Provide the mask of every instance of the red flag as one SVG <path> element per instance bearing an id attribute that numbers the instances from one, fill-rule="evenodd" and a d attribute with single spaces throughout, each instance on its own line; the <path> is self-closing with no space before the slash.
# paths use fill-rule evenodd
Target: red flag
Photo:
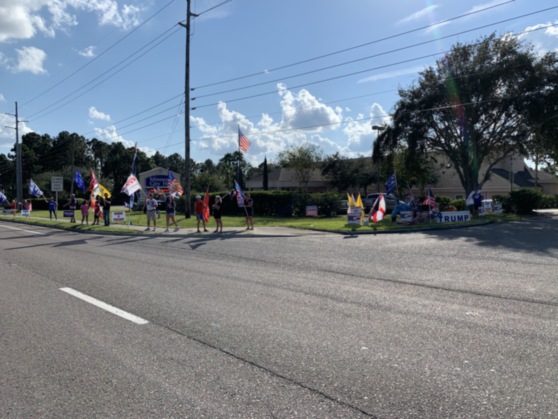
<path id="1" fill-rule="evenodd" d="M 378 210 L 373 213 L 372 218 L 372 220 L 375 224 L 383 219 L 386 212 L 386 205 L 384 195 L 382 194 L 379 199 L 379 201 Z M 374 205 L 372 209 L 374 209 L 375 205 Z"/>
<path id="2" fill-rule="evenodd" d="M 209 186 L 206 191 L 203 203 L 204 203 L 203 211 L 204 221 L 207 222 L 209 221 L 210 212 L 209 205 Z"/>
<path id="3" fill-rule="evenodd" d="M 251 143 L 241 131 L 239 127 L 238 129 L 239 143 L 239 147 L 243 152 L 247 152 L 247 151 L 251 145 Z"/>

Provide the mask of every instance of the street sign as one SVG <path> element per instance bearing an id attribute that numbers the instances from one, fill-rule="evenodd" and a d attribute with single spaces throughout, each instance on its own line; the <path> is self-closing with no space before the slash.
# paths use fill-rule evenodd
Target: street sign
<path id="1" fill-rule="evenodd" d="M 63 177 L 61 176 L 52 176 L 51 179 L 51 191 L 56 192 L 62 192 L 63 190 Z"/>

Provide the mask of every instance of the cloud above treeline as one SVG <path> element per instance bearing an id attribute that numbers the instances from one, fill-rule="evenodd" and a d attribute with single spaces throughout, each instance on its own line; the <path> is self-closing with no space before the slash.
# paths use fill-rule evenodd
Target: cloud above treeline
<path id="1" fill-rule="evenodd" d="M 310 143 L 319 146 L 325 155 L 330 155 L 338 152 L 346 156 L 370 155 L 373 142 L 377 134 L 370 128 L 374 124 L 382 124 L 389 120 L 389 116 L 379 104 L 373 104 L 368 113 L 350 117 L 344 115 L 345 109 L 329 106 L 306 89 L 291 92 L 285 84 L 279 84 L 276 89 L 281 109 L 278 115 L 262 114 L 255 122 L 253 118 L 248 119 L 245 115 L 230 108 L 227 103 L 221 102 L 217 107 L 220 123 L 211 123 L 200 117 L 192 116 L 192 126 L 202 135 L 198 138 L 191 137 L 199 150 L 207 150 L 219 155 L 237 150 L 238 132 L 239 127 L 252 144 L 245 158 L 254 164 L 259 164 L 264 156 L 274 155 L 290 147 Z"/>

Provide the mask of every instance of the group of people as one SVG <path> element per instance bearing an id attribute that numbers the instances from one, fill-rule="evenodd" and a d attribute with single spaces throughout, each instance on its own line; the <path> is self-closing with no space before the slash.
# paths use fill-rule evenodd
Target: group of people
<path id="1" fill-rule="evenodd" d="M 83 226 L 84 220 L 87 225 L 89 224 L 89 212 L 92 207 L 94 217 L 92 225 L 100 225 L 100 218 L 104 218 L 104 226 L 110 226 L 110 213 L 111 201 L 109 196 L 106 193 L 103 198 L 99 196 L 97 200 L 91 198 L 88 200 L 83 200 L 79 207 L 82 216 L 81 223 Z M 68 208 L 71 212 L 70 222 L 74 223 L 76 222 L 75 215 L 79 203 L 74 194 L 71 194 L 69 201 L 64 206 L 64 208 Z M 57 220 L 57 214 L 58 204 L 52 196 L 48 201 L 49 218 Z M 25 207 L 28 201 L 24 199 L 23 209 L 30 209 Z M 15 214 L 15 208 L 12 208 L 12 212 Z M 15 201 L 14 199 L 12 206 Z"/>
<path id="2" fill-rule="evenodd" d="M 144 212 L 147 217 L 147 227 L 144 231 L 156 231 L 157 225 L 157 211 L 159 203 L 154 197 L 154 193 L 149 193 L 144 206 Z M 176 218 L 176 210 L 175 197 L 172 195 L 167 195 L 162 191 L 158 194 L 162 194 L 165 199 L 166 228 L 163 232 L 169 232 L 170 227 L 174 225 L 174 232 L 180 231 Z M 194 206 L 195 217 L 197 222 L 197 233 L 201 233 L 200 227 L 202 227 L 204 232 L 208 232 L 206 224 L 206 216 L 207 210 L 205 202 L 202 199 L 201 195 L 196 195 L 196 200 Z M 222 212 L 222 206 L 223 204 L 222 197 L 216 195 L 214 204 L 212 206 L 213 217 L 216 223 L 216 227 L 214 233 L 223 233 Z M 245 209 L 247 230 L 253 230 L 253 200 L 247 192 L 244 196 L 244 207 Z M 151 230 L 151 224 L 153 224 L 153 228 Z"/>
<path id="3" fill-rule="evenodd" d="M 200 233 L 200 225 L 201 223 L 205 232 L 209 232 L 206 228 L 205 214 L 206 208 L 201 196 L 197 194 L 194 208 L 197 222 L 197 232 Z M 212 206 L 213 216 L 216 222 L 216 228 L 214 233 L 222 233 L 223 229 L 222 218 L 222 199 L 219 195 L 215 197 L 215 202 Z M 246 224 L 247 225 L 246 230 L 254 230 L 253 221 L 253 200 L 248 193 L 244 193 L 244 204 Z"/>

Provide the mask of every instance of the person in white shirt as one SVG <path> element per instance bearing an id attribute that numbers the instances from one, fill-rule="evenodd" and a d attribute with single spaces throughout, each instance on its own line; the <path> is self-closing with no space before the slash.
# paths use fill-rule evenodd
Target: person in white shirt
<path id="1" fill-rule="evenodd" d="M 149 193 L 146 201 L 145 206 L 147 218 L 147 227 L 144 231 L 150 231 L 150 222 L 153 221 L 153 231 L 156 231 L 156 210 L 158 206 L 158 202 L 153 198 L 153 194 Z"/>

